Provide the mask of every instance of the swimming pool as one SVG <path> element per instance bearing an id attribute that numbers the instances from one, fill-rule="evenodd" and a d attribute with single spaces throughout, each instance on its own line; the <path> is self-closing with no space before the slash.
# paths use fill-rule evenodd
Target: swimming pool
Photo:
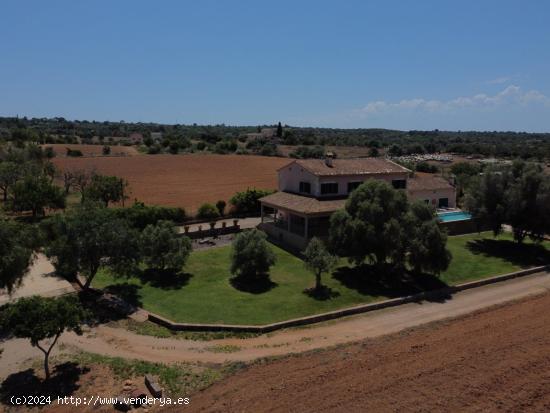
<path id="1" fill-rule="evenodd" d="M 471 214 L 461 211 L 458 211 L 454 212 L 450 212 L 440 213 L 438 214 L 438 218 L 443 222 L 448 222 L 464 220 L 468 220 L 472 218 Z"/>

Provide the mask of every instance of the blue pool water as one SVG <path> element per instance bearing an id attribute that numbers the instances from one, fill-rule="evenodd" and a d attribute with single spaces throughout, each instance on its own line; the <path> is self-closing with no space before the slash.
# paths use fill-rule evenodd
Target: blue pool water
<path id="1" fill-rule="evenodd" d="M 466 212 L 459 211 L 455 212 L 450 212 L 440 213 L 438 214 L 438 218 L 443 222 L 447 222 L 472 219 L 471 218 L 471 214 L 470 214 Z"/>

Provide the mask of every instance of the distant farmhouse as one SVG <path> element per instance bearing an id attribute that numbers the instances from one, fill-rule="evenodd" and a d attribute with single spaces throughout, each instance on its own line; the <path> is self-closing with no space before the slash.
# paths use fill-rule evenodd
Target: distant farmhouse
<path id="1" fill-rule="evenodd" d="M 427 174 L 414 174 L 408 169 L 389 160 L 377 158 L 337 159 L 327 155 L 326 159 L 316 159 L 296 160 L 278 169 L 278 192 L 261 198 L 262 220 L 260 228 L 276 239 L 296 248 L 303 249 L 312 236 L 327 237 L 330 217 L 337 209 L 343 209 L 349 194 L 367 179 L 377 179 L 384 180 L 392 184 L 394 188 L 405 190 L 410 200 L 421 200 L 437 208 L 454 208 L 456 203 L 456 192 L 454 187 L 443 178 Z"/>
<path id="2" fill-rule="evenodd" d="M 265 139 L 275 139 L 277 130 L 276 128 L 262 128 L 260 132 L 256 133 L 247 133 L 246 136 L 248 140 Z"/>

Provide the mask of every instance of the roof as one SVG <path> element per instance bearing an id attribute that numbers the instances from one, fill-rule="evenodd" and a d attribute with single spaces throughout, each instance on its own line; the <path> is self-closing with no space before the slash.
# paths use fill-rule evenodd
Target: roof
<path id="1" fill-rule="evenodd" d="M 328 166 L 323 159 L 301 159 L 291 162 L 297 164 L 317 176 L 355 175 L 387 174 L 388 173 L 408 173 L 412 171 L 389 160 L 380 158 L 356 158 L 354 159 L 332 159 L 332 166 Z M 290 166 L 289 164 L 280 169 Z"/>
<path id="2" fill-rule="evenodd" d="M 407 186 L 409 191 L 429 190 L 433 190 L 453 188 L 453 186 L 445 179 L 443 177 L 425 173 L 416 173 L 414 177 L 409 178 Z"/>
<path id="3" fill-rule="evenodd" d="M 284 192 L 277 192 L 266 196 L 259 199 L 261 203 L 271 207 L 285 209 L 298 213 L 305 214 L 314 214 L 331 213 L 339 209 L 343 209 L 347 199 L 327 200 L 319 200 L 315 198 Z"/>

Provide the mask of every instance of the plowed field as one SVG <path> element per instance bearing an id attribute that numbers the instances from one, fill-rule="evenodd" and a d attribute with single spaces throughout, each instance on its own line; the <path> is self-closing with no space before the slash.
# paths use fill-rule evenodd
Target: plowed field
<path id="1" fill-rule="evenodd" d="M 225 412 L 384 412 L 388 411 L 459 412 L 550 412 L 550 294 L 546 295 L 483 311 L 458 319 L 425 326 L 402 333 L 339 348 L 294 356 L 271 362 L 257 364 L 191 397 L 191 404 L 184 411 Z"/>
<path id="2" fill-rule="evenodd" d="M 137 199 L 149 204 L 183 207 L 190 211 L 194 211 L 204 202 L 214 203 L 218 200 L 228 200 L 235 192 L 254 187 L 260 189 L 277 189 L 277 169 L 291 160 L 272 157 L 228 155 L 143 155 L 141 156 L 73 158 L 54 158 L 53 162 L 61 169 L 94 169 L 101 174 L 114 175 L 125 178 L 130 183 L 130 201 Z"/>

